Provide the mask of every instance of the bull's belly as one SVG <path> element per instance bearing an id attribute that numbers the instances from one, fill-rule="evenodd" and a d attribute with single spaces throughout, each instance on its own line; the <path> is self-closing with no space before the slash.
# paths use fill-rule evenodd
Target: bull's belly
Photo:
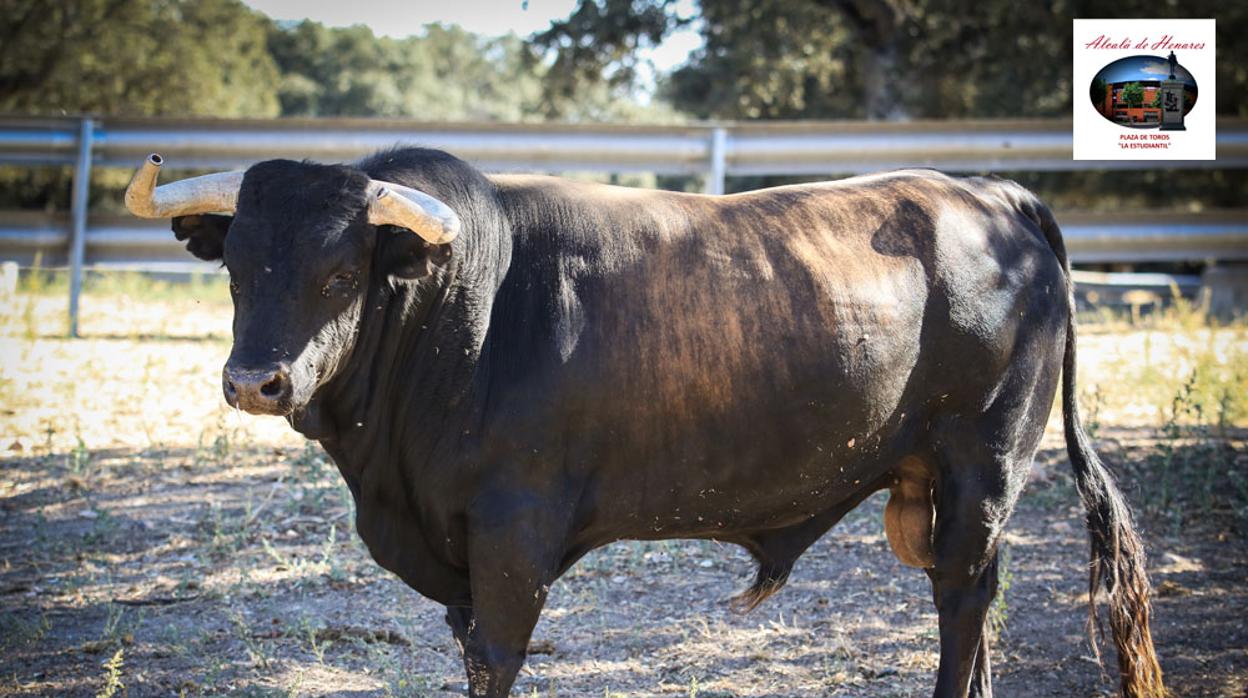
<path id="1" fill-rule="evenodd" d="M 661 505 L 640 508 L 630 520 L 615 522 L 610 532 L 601 538 L 605 541 L 623 538 L 643 540 L 681 538 L 706 538 L 730 540 L 758 532 L 791 527 L 854 499 L 858 499 L 863 491 L 879 489 L 882 477 L 890 469 L 876 460 L 870 463 L 852 466 L 846 470 L 859 477 L 831 478 L 793 473 L 792 484 L 768 482 L 766 492 L 756 488 L 737 489 L 732 484 L 706 488 L 695 493 L 684 492 L 663 500 Z"/>
<path id="2" fill-rule="evenodd" d="M 858 496 L 866 489 L 879 487 L 884 476 L 914 447 L 909 420 L 897 409 L 867 422 L 864 409 L 848 405 L 843 409 L 796 410 L 732 429 L 724 426 L 666 432 L 666 448 L 647 451 L 620 445 L 594 477 L 592 521 L 586 523 L 592 538 L 606 541 L 621 538 L 652 539 L 690 537 L 733 538 L 736 534 L 792 526 Z"/>

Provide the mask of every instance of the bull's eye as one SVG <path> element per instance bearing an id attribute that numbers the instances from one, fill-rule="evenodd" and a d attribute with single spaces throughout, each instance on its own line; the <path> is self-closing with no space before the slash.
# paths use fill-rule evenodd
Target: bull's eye
<path id="1" fill-rule="evenodd" d="M 331 292 L 349 290 L 357 288 L 358 284 L 358 274 L 354 271 L 348 271 L 335 274 L 329 278 L 322 290 L 322 295 L 328 296 Z"/>

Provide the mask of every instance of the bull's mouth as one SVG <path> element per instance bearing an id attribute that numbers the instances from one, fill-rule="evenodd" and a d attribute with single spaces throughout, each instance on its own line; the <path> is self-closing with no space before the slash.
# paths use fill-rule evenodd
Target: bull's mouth
<path id="1" fill-rule="evenodd" d="M 231 407 L 253 415 L 288 417 L 295 412 L 295 405 L 289 401 L 283 401 L 275 403 L 259 402 L 244 400 L 230 400 L 227 396 L 226 401 Z"/>

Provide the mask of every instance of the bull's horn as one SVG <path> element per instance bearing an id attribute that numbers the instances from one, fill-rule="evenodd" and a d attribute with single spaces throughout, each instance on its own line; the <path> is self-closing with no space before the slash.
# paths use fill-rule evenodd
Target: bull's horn
<path id="1" fill-rule="evenodd" d="M 411 230 L 431 244 L 443 244 L 451 242 L 460 232 L 460 221 L 458 216 L 447 204 L 421 191 L 397 184 L 376 180 L 372 180 L 369 190 L 370 199 L 368 211 L 368 221 L 375 225 L 393 225 Z"/>
<path id="2" fill-rule="evenodd" d="M 158 218 L 182 216 L 204 213 L 223 213 L 232 214 L 236 208 L 238 196 L 244 172 L 234 171 L 210 174 L 181 180 L 157 187 L 156 182 L 164 159 L 158 154 L 152 153 L 136 172 L 125 192 L 125 203 L 128 210 L 134 215 L 145 218 Z"/>

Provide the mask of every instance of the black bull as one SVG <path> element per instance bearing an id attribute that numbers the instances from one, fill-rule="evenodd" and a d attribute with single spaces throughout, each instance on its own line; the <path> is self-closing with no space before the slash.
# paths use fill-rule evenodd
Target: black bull
<path id="1" fill-rule="evenodd" d="M 738 602 L 751 608 L 781 587 L 802 552 L 871 493 L 891 489 L 884 528 L 899 559 L 928 572 L 939 617 L 938 697 L 991 693 L 985 614 L 997 587 L 997 543 L 1031 467 L 1061 375 L 1066 441 L 1090 528 L 1093 592 L 1104 582 L 1124 694 L 1153 696 L 1163 691 L 1148 627 L 1149 603 L 1142 548 L 1121 495 L 1080 427 L 1075 402 L 1075 332 L 1071 286 L 1062 238 L 1047 208 L 1013 182 L 910 171 L 716 197 L 578 184 L 550 177 L 487 176 L 440 151 L 406 149 L 381 153 L 350 167 L 273 160 L 253 166 L 243 180 L 235 215 L 176 217 L 173 229 L 200 258 L 225 260 L 235 300 L 234 346 L 225 371 L 227 399 L 254 412 L 281 414 L 330 453 L 357 500 L 358 530 L 376 560 L 422 594 L 447 606 L 447 620 L 462 647 L 472 696 L 503 696 L 512 686 L 550 585 L 589 550 L 622 539 L 702 538 L 740 544 L 758 560 L 758 576 Z M 463 222 L 463 233 L 449 245 L 430 245 L 400 228 L 369 225 L 363 212 L 368 177 L 420 188 L 452 206 Z"/>

